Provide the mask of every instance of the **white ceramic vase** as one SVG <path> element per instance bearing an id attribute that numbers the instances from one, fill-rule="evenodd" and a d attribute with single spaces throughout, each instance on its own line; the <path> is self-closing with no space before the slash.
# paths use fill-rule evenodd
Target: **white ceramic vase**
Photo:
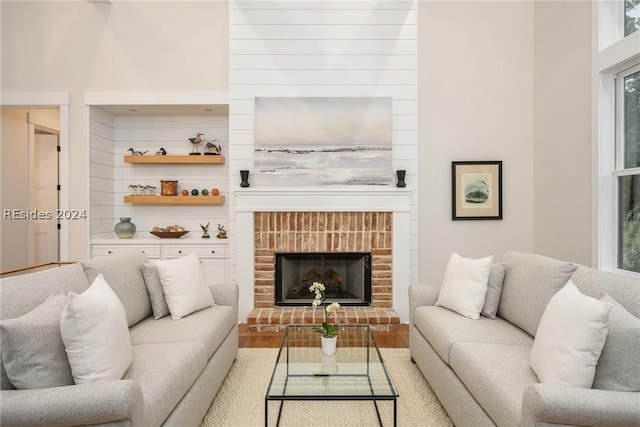
<path id="1" fill-rule="evenodd" d="M 326 355 L 327 356 L 331 356 L 335 354 L 336 352 L 337 337 L 336 336 L 332 337 L 327 337 L 321 336 L 322 350 L 322 354 Z"/>

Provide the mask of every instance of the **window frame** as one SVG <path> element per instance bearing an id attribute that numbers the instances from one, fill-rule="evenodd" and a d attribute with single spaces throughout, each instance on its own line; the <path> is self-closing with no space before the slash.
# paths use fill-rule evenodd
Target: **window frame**
<path id="1" fill-rule="evenodd" d="M 593 78 L 592 82 L 593 152 L 593 202 L 592 264 L 600 269 L 640 279 L 640 274 L 618 268 L 619 242 L 619 199 L 618 186 L 619 176 L 634 174 L 638 168 L 623 169 L 622 157 L 623 117 L 619 112 L 619 103 L 623 101 L 622 85 L 617 82 L 640 69 L 640 30 L 624 37 L 624 0 L 619 0 L 614 2 L 602 2 L 594 3 L 593 12 Z"/>

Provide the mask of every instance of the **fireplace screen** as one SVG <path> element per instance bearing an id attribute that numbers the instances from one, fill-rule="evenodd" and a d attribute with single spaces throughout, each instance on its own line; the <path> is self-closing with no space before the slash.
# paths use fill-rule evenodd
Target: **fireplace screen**
<path id="1" fill-rule="evenodd" d="M 371 304 L 371 253 L 353 253 L 282 253 L 276 254 L 276 299 L 275 304 L 280 306 L 289 305 L 310 305 L 314 297 L 308 288 L 315 282 L 322 282 L 325 286 L 325 294 L 328 302 L 337 302 L 343 305 L 363 306 Z"/>

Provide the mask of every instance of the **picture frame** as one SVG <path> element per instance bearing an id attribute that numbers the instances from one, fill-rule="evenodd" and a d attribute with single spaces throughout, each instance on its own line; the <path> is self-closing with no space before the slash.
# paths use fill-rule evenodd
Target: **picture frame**
<path id="1" fill-rule="evenodd" d="M 453 161 L 452 166 L 452 220 L 502 220 L 502 161 Z"/>

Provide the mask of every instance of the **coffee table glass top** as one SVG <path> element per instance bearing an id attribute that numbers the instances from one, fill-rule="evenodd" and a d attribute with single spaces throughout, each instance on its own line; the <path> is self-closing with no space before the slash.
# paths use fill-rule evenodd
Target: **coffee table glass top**
<path id="1" fill-rule="evenodd" d="M 287 325 L 266 396 L 266 400 L 311 400 L 315 399 L 324 400 L 377 400 L 396 399 L 398 394 L 372 334 L 369 325 L 344 325 L 339 327 L 336 355 L 330 356 L 322 355 L 320 334 L 311 331 L 312 325 Z"/>

